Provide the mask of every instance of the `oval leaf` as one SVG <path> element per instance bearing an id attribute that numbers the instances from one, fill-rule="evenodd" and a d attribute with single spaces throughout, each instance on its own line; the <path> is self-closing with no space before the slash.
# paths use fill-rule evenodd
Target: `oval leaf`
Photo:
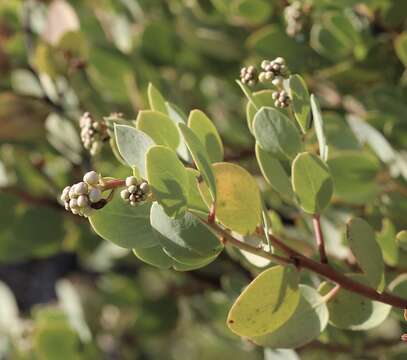
<path id="1" fill-rule="evenodd" d="M 329 314 L 324 298 L 312 287 L 304 285 L 299 285 L 300 297 L 299 303 L 294 313 L 286 323 L 273 332 L 260 337 L 256 337 L 251 339 L 255 343 L 264 347 L 277 348 L 297 348 L 305 345 L 318 337 L 328 324 Z"/>
<path id="2" fill-rule="evenodd" d="M 148 97 L 149 105 L 151 109 L 152 110 L 163 113 L 167 115 L 168 114 L 164 98 L 158 89 L 151 83 L 149 83 L 148 88 Z"/>
<path id="3" fill-rule="evenodd" d="M 237 299 L 230 310 L 227 321 L 228 327 L 239 336 L 252 337 L 262 336 L 277 329 L 287 322 L 294 312 L 299 302 L 300 294 L 298 290 L 298 273 L 294 267 L 290 266 L 275 266 L 264 271 L 253 280 L 246 288 Z"/>
<path id="4" fill-rule="evenodd" d="M 298 155 L 293 162 L 292 167 L 292 182 L 294 191 L 298 198 L 301 206 L 305 212 L 313 214 L 319 214 L 329 203 L 333 193 L 333 182 L 328 168 L 318 157 L 310 153 L 305 152 Z"/>
<path id="5" fill-rule="evenodd" d="M 115 194 L 110 202 L 103 208 L 96 211 L 89 219 L 90 223 L 97 234 L 106 240 L 110 241 L 121 247 L 128 248 L 144 248 L 153 246 L 157 244 L 153 231 L 150 224 L 150 213 L 151 203 L 146 203 L 135 207 L 131 207 L 122 200 L 118 194 Z"/>
<path id="6" fill-rule="evenodd" d="M 293 192 L 291 182 L 289 177 L 286 171 L 279 160 L 274 157 L 269 153 L 265 151 L 256 143 L 256 156 L 259 166 L 264 177 L 274 190 L 278 192 L 282 196 L 286 198 L 292 198 Z"/>
<path id="7" fill-rule="evenodd" d="M 185 113 L 179 108 L 174 104 L 167 102 L 165 103 L 169 118 L 176 124 L 181 123 L 186 124 L 187 122 L 187 117 Z M 180 138 L 180 143 L 177 149 L 177 153 L 185 162 L 189 163 L 192 161 L 191 156 L 183 138 Z"/>
<path id="8" fill-rule="evenodd" d="M 237 165 L 229 163 L 215 163 L 213 167 L 216 180 L 216 187 L 218 192 L 218 196 L 215 203 L 216 207 L 216 219 L 222 223 L 226 227 L 234 231 L 243 235 L 252 234 L 261 222 L 261 215 L 262 209 L 260 192 L 256 181 L 251 174 L 241 167 Z M 209 207 L 210 205 L 210 199 L 205 194 L 205 189 L 201 184 L 201 192 L 205 199 Z"/>
<path id="9" fill-rule="evenodd" d="M 299 74 L 295 74 L 289 77 L 289 87 L 291 95 L 292 101 L 292 108 L 296 119 L 303 133 L 306 133 L 310 126 L 310 100 L 308 90 L 304 80 Z"/>
<path id="10" fill-rule="evenodd" d="M 216 200 L 216 182 L 212 167 L 210 163 L 208 155 L 205 149 L 200 141 L 193 131 L 185 125 L 179 122 L 178 127 L 182 135 L 196 165 L 209 189 L 213 200 Z"/>
<path id="11" fill-rule="evenodd" d="M 274 91 L 270 90 L 262 90 L 252 94 L 252 96 L 257 105 L 257 107 L 254 106 L 252 102 L 248 101 L 246 107 L 246 112 L 247 122 L 250 132 L 253 133 L 253 124 L 254 118 L 257 112 L 260 107 L 274 107 L 274 100 L 272 95 Z"/>
<path id="12" fill-rule="evenodd" d="M 315 96 L 312 94 L 310 99 L 313 119 L 316 134 L 319 146 L 320 157 L 323 161 L 327 161 L 328 157 L 328 147 L 326 138 L 324 130 L 324 125 L 319 104 Z"/>
<path id="13" fill-rule="evenodd" d="M 327 304 L 330 316 L 329 323 L 338 328 L 344 329 L 365 331 L 375 327 L 381 324 L 386 319 L 390 312 L 392 306 L 379 302 L 370 300 L 355 293 L 342 289 L 341 288 L 331 301 Z M 325 283 L 321 287 L 319 291 L 322 295 L 326 294 L 336 285 Z M 362 283 L 366 283 L 366 280 L 362 274 L 348 275 L 353 279 Z"/>
<path id="14" fill-rule="evenodd" d="M 263 150 L 270 152 L 275 156 L 281 159 L 287 159 L 292 160 L 303 148 L 300 133 L 292 121 L 278 110 L 268 107 L 263 107 L 256 113 L 253 124 L 254 134 L 257 141 Z"/>
<path id="15" fill-rule="evenodd" d="M 176 150 L 180 142 L 180 137 L 176 127 L 172 120 L 166 115 L 160 112 L 147 110 L 139 111 L 136 122 L 137 129 L 142 131 L 151 137 L 157 145 L 164 145 L 169 147 L 174 150 Z"/>
<path id="16" fill-rule="evenodd" d="M 186 168 L 189 180 L 188 203 L 188 208 L 192 210 L 198 211 L 207 214 L 208 212 L 208 207 L 204 201 L 201 194 L 199 190 L 198 181 L 199 173 L 197 170 L 190 168 Z"/>
<path id="17" fill-rule="evenodd" d="M 114 128 L 117 146 L 120 154 L 129 166 L 136 169 L 139 175 L 143 178 L 147 178 L 146 169 L 146 162 L 145 157 L 149 148 L 155 145 L 153 140 L 146 134 L 130 126 L 124 125 L 115 125 Z"/>
<path id="18" fill-rule="evenodd" d="M 154 203 L 151 210 L 151 224 L 155 231 L 157 238 L 167 255 L 179 262 L 183 264 L 195 266 L 210 262 L 216 258 L 222 250 L 223 246 L 215 234 L 194 215 L 190 213 L 186 213 L 183 217 L 173 219 L 167 216 L 163 208 L 158 203 Z"/>
<path id="19" fill-rule="evenodd" d="M 365 275 L 370 285 L 375 288 L 379 288 L 379 290 L 383 290 L 384 284 L 384 263 L 381 249 L 376 240 L 375 232 L 369 224 L 364 220 L 360 218 L 352 218 L 347 224 L 347 239 L 352 252 Z"/>
<path id="20" fill-rule="evenodd" d="M 204 146 L 208 154 L 209 158 L 211 162 L 219 162 L 223 160 L 223 156 L 224 152 L 222 142 L 216 128 L 212 122 L 206 115 L 206 114 L 199 110 L 194 110 L 190 113 L 188 121 L 188 125 L 196 135 L 200 141 Z"/>
<path id="21" fill-rule="evenodd" d="M 189 188 L 189 180 L 187 172 L 184 166 L 178 158 L 174 151 L 164 146 L 158 145 L 150 148 L 146 155 L 147 175 L 148 181 L 151 185 L 153 194 L 155 198 L 163 207 L 167 215 L 171 217 L 176 217 L 182 215 L 187 208 L 187 203 Z"/>
<path id="22" fill-rule="evenodd" d="M 407 251 L 407 230 L 403 230 L 398 233 L 397 232 L 396 238 L 396 242 L 398 247 L 403 250 Z"/>

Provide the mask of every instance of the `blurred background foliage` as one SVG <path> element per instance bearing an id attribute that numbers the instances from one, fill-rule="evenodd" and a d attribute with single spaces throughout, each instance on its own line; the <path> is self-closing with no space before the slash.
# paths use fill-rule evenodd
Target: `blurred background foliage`
<path id="1" fill-rule="evenodd" d="M 407 269 L 405 249 L 395 247 L 394 234 L 407 227 L 407 152 L 407 72 L 407 2 L 403 0 L 309 0 L 293 5 L 283 0 L 75 0 L 68 1 L 7 0 L 0 4 L 0 359 L 218 359 L 222 358 L 282 360 L 306 359 L 406 359 L 407 350 L 399 341 L 400 331 L 407 331 L 398 314 L 393 314 L 378 328 L 365 332 L 350 332 L 329 326 L 318 340 L 297 350 L 260 349 L 230 333 L 225 325 L 227 311 L 238 293 L 262 267 L 256 260 L 230 249 L 209 267 L 188 273 L 158 270 L 141 263 L 129 252 L 97 238 L 85 220 L 70 216 L 57 202 L 57 195 L 64 186 L 79 180 L 86 170 L 95 169 L 110 176 L 128 176 L 128 170 L 117 162 L 107 145 L 99 156 L 91 158 L 81 145 L 78 119 L 85 110 L 100 118 L 116 112 L 131 120 L 147 105 L 146 88 L 150 81 L 171 101 L 187 111 L 197 107 L 211 115 L 224 141 L 227 161 L 237 161 L 255 174 L 260 174 L 253 156 L 254 143 L 246 124 L 246 103 L 235 82 L 241 66 L 280 56 L 284 56 L 292 72 L 300 72 L 322 104 L 330 147 L 329 163 L 335 180 L 335 203 L 326 214 L 323 225 L 328 235 L 328 252 L 343 260 L 351 270 L 354 263 L 343 240 L 343 221 L 351 212 L 366 217 L 376 226 L 389 274 L 388 282 Z M 312 254 L 311 227 L 290 204 L 262 183 L 275 229 L 304 253 Z M 303 281 L 312 284 L 316 280 L 305 274 Z M 289 14 L 288 6 L 297 8 L 298 12 Z"/>

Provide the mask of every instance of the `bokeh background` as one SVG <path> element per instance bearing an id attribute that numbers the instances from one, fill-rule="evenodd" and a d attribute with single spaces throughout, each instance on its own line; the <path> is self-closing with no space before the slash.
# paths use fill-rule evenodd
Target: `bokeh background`
<path id="1" fill-rule="evenodd" d="M 228 309 L 241 290 L 259 270 L 255 263 L 231 250 L 206 268 L 191 272 L 160 271 L 142 263 L 129 252 L 104 241 L 94 234 L 86 220 L 69 215 L 57 201 L 62 187 L 79 180 L 84 172 L 92 168 L 110 176 L 125 177 L 129 171 L 115 159 L 108 144 L 99 155 L 92 158 L 80 143 L 79 118 L 85 110 L 99 118 L 118 112 L 128 119 L 135 119 L 139 110 L 147 107 L 146 89 L 150 81 L 170 100 L 186 112 L 198 107 L 211 115 L 224 141 L 227 160 L 238 162 L 255 174 L 260 173 L 253 157 L 253 139 L 246 126 L 246 102 L 235 82 L 241 66 L 283 55 L 291 71 L 302 74 L 312 92 L 318 96 L 324 110 L 328 138 L 335 155 L 336 206 L 323 225 L 333 240 L 328 246 L 341 259 L 348 257 L 342 241 L 343 225 L 338 221 L 351 211 L 371 218 L 384 240 L 407 226 L 406 178 L 407 116 L 406 72 L 407 60 L 406 0 L 312 0 L 295 2 L 280 0 L 64 0 L 1 0 L 0 9 L 0 359 L 120 359 L 199 360 L 232 358 L 236 360 L 355 359 L 407 359 L 407 348 L 398 339 L 405 326 L 396 313 L 376 329 L 366 332 L 351 332 L 328 327 L 319 340 L 294 351 L 264 350 L 240 339 L 226 329 L 225 320 Z M 263 186 L 276 228 L 305 253 L 310 253 L 311 228 L 276 193 Z M 345 120 L 350 115 L 365 120 L 382 134 L 372 148 L 361 147 Z M 407 255 L 395 258 L 394 251 L 387 249 L 386 261 L 393 277 L 405 271 Z"/>

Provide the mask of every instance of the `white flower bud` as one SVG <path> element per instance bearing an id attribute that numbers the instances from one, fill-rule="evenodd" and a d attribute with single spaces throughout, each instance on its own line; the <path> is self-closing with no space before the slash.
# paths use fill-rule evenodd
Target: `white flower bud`
<path id="1" fill-rule="evenodd" d="M 89 192 L 88 196 L 91 203 L 95 203 L 101 200 L 102 198 L 102 193 L 100 189 L 98 188 L 92 188 Z"/>
<path id="2" fill-rule="evenodd" d="M 125 189 L 121 191 L 120 195 L 123 200 L 128 200 L 130 196 L 130 192 L 126 189 Z"/>
<path id="3" fill-rule="evenodd" d="M 132 176 L 130 176 L 126 178 L 125 183 L 127 187 L 130 187 L 132 185 L 137 185 L 138 182 L 136 177 Z"/>
<path id="4" fill-rule="evenodd" d="M 130 186 L 126 189 L 132 194 L 136 192 L 137 190 L 137 186 L 133 185 Z"/>
<path id="5" fill-rule="evenodd" d="M 142 182 L 144 183 L 141 183 L 140 187 L 139 187 L 141 191 L 145 194 L 149 192 L 150 188 L 149 184 L 146 182 Z"/>
<path id="6" fill-rule="evenodd" d="M 285 62 L 284 58 L 280 57 L 278 57 L 273 61 L 278 64 L 283 65 Z"/>
<path id="7" fill-rule="evenodd" d="M 74 185 L 74 192 L 76 196 L 87 194 L 88 190 L 88 187 L 86 183 L 82 182 L 81 182 Z"/>
<path id="8" fill-rule="evenodd" d="M 100 177 L 98 173 L 94 171 L 90 171 L 85 174 L 83 178 L 83 181 L 90 185 L 94 185 L 98 184 L 99 180 Z"/>
<path id="9" fill-rule="evenodd" d="M 78 207 L 77 200 L 75 199 L 71 199 L 69 202 L 69 206 L 71 210 L 79 208 Z"/>
<path id="10" fill-rule="evenodd" d="M 77 200 L 77 203 L 79 207 L 83 208 L 87 206 L 88 206 L 89 202 L 88 197 L 84 195 L 80 195 Z"/>
<path id="11" fill-rule="evenodd" d="M 75 192 L 75 185 L 73 185 L 72 187 L 71 185 L 68 195 L 70 199 L 76 198 L 77 196 Z"/>
<path id="12" fill-rule="evenodd" d="M 277 77 L 273 79 L 272 82 L 273 85 L 278 86 L 282 85 L 283 82 L 281 77 Z"/>
<path id="13" fill-rule="evenodd" d="M 60 197 L 61 201 L 63 201 L 64 202 L 69 200 L 69 194 L 70 186 L 68 186 L 64 188 Z"/>

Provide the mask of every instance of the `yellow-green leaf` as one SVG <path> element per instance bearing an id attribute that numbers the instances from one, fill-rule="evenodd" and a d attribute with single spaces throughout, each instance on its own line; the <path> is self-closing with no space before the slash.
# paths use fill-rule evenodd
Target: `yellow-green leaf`
<path id="1" fill-rule="evenodd" d="M 364 220 L 360 218 L 352 218 L 347 224 L 347 239 L 352 252 L 371 286 L 380 290 L 383 290 L 384 286 L 384 263 L 381 249 L 377 242 L 375 233 L 372 227 Z"/>
<path id="2" fill-rule="evenodd" d="M 216 180 L 216 187 L 218 192 L 218 196 L 215 203 L 216 207 L 216 219 L 222 223 L 226 227 L 243 235 L 250 234 L 254 232 L 256 228 L 261 222 L 261 213 L 262 209 L 260 193 L 257 183 L 250 173 L 238 165 L 222 162 L 213 164 L 213 168 Z M 210 201 L 204 187 L 201 183 L 201 192 L 204 197 L 209 207 Z"/>
<path id="3" fill-rule="evenodd" d="M 320 158 L 313 154 L 305 152 L 298 155 L 293 162 L 292 167 L 292 183 L 294 191 L 298 198 L 300 204 L 304 211 L 308 213 L 315 214 L 320 213 L 330 202 L 333 192 L 333 182 L 328 167 L 324 164 Z"/>
<path id="4" fill-rule="evenodd" d="M 182 215 L 187 208 L 187 203 L 189 188 L 189 180 L 187 172 L 184 166 L 178 158 L 175 152 L 167 147 L 160 145 L 150 147 L 146 155 L 146 159 L 147 177 L 152 189 L 153 194 L 155 198 L 163 207 L 167 215 L 171 217 L 176 217 Z"/>
<path id="5" fill-rule="evenodd" d="M 240 336 L 251 337 L 261 336 L 274 331 L 287 322 L 294 313 L 299 303 L 300 295 L 298 288 L 298 272 L 293 266 L 275 266 L 264 271 L 253 280 L 241 294 L 235 302 L 230 310 L 227 320 L 227 324 L 232 331 Z"/>
<path id="6" fill-rule="evenodd" d="M 209 158 L 211 162 L 219 162 L 223 160 L 223 155 L 224 151 L 222 142 L 216 128 L 212 122 L 207 116 L 206 114 L 199 110 L 194 110 L 190 113 L 188 121 L 188 125 L 194 132 L 200 141 L 204 146 L 208 154 Z"/>
<path id="7" fill-rule="evenodd" d="M 176 150 L 180 142 L 180 137 L 176 126 L 170 118 L 166 115 L 160 112 L 148 110 L 144 110 L 139 112 L 137 117 L 136 124 L 137 129 L 145 133 L 158 145 L 164 145 L 174 150 Z"/>

